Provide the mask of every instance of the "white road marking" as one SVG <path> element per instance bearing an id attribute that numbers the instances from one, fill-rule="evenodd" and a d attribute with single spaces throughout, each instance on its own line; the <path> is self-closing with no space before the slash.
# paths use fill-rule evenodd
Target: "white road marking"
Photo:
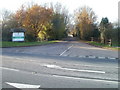
<path id="1" fill-rule="evenodd" d="M 40 88 L 40 85 L 33 85 L 27 84 L 15 83 L 5 82 L 5 83 L 17 88 Z"/>
<path id="2" fill-rule="evenodd" d="M 105 59 L 105 57 L 97 57 L 100 59 Z"/>
<path id="3" fill-rule="evenodd" d="M 60 54 L 59 56 L 61 56 L 67 51 L 71 48 L 73 47 L 73 45 L 69 47 L 67 48 L 69 49 L 67 49 Z"/>
<path id="4" fill-rule="evenodd" d="M 117 58 L 113 58 L 107 57 L 110 59 L 115 59 Z"/>
<path id="5" fill-rule="evenodd" d="M 80 58 L 86 58 L 86 56 L 77 56 Z"/>
<path id="6" fill-rule="evenodd" d="M 0 67 L 1 68 L 6 70 L 17 71 L 17 72 L 21 70 L 9 68 L 4 67 Z"/>
<path id="7" fill-rule="evenodd" d="M 51 65 L 45 64 L 44 66 L 48 67 L 49 68 L 62 68 L 59 66 L 55 65 Z"/>
<path id="8" fill-rule="evenodd" d="M 85 67 L 89 67 L 102 68 L 118 68 L 120 67 L 116 67 L 104 66 L 100 66 L 96 65 L 98 66 L 94 65 L 89 65 L 77 64 L 73 64 L 75 65 Z"/>
<path id="9" fill-rule="evenodd" d="M 43 65 L 49 68 L 52 68 L 64 70 L 72 71 L 85 72 L 95 73 L 99 73 L 104 74 L 106 72 L 102 71 L 98 71 L 88 70 L 83 70 L 75 69 L 67 68 L 63 68 L 59 66 L 55 65 L 49 65 L 45 64 L 47 65 Z"/>
<path id="10" fill-rule="evenodd" d="M 73 46 L 73 45 L 68 48 L 69 49 L 73 47 Z"/>
<path id="11" fill-rule="evenodd" d="M 94 56 L 89 56 L 89 58 L 97 58 Z"/>
<path id="12" fill-rule="evenodd" d="M 67 49 L 58 56 L 61 56 L 69 49 Z"/>
<path id="13" fill-rule="evenodd" d="M 99 81 L 104 82 L 117 83 L 118 83 L 118 81 L 114 81 L 102 80 L 96 79 L 84 78 L 77 77 L 65 76 L 53 75 L 51 76 L 57 77 L 70 79 L 83 80 L 89 80 L 96 81 L 101 82 Z"/>
<path id="14" fill-rule="evenodd" d="M 85 72 L 96 73 L 100 73 L 104 74 L 106 72 L 102 71 L 97 71 L 89 70 L 85 70 L 73 69 L 65 68 L 61 68 L 65 70 L 74 71 Z"/>

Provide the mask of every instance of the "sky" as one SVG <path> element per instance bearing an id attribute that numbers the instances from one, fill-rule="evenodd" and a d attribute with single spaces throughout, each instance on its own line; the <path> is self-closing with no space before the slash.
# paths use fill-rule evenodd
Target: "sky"
<path id="1" fill-rule="evenodd" d="M 120 0 L 1 0 L 0 5 L 0 11 L 1 11 L 5 9 L 10 10 L 12 12 L 14 12 L 19 9 L 22 4 L 28 5 L 26 4 L 33 2 L 41 5 L 41 4 L 53 2 L 54 3 L 59 2 L 68 9 L 71 14 L 72 14 L 75 12 L 73 11 L 81 7 L 85 6 L 89 6 L 94 11 L 98 18 L 98 22 L 100 22 L 103 16 L 104 17 L 108 17 L 108 18 L 110 22 L 114 22 L 117 21 L 118 17 L 118 3 Z"/>

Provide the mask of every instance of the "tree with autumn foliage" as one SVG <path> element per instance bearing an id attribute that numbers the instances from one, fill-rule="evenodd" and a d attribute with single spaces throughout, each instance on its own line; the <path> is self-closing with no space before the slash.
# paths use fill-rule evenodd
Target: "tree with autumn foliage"
<path id="1" fill-rule="evenodd" d="M 76 24 L 77 27 L 76 27 L 80 36 L 79 35 L 80 39 L 86 40 L 90 40 L 91 39 L 93 30 L 96 28 L 95 24 L 96 20 L 96 16 L 94 12 L 91 8 L 84 6 L 86 7 L 83 7 L 77 10 L 75 14 Z"/>
<path id="2" fill-rule="evenodd" d="M 42 6 L 35 4 L 28 8 L 24 6 L 20 6 L 22 7 L 16 12 L 14 16 L 15 18 L 18 22 L 19 27 L 24 28 L 26 29 L 26 33 L 25 34 L 26 38 L 28 41 L 45 40 L 49 39 L 50 40 L 60 39 L 66 36 L 67 36 L 66 31 L 66 27 L 68 23 L 69 19 L 67 14 L 68 14 L 66 9 L 59 3 L 56 3 L 54 6 L 52 3 L 50 8 L 46 6 Z"/>
<path id="3" fill-rule="evenodd" d="M 13 14 L 12 15 L 12 19 L 9 20 L 11 21 L 10 25 L 12 24 L 11 20 L 14 21 L 13 24 L 13 25 L 17 25 L 14 27 L 12 25 L 12 27 L 8 29 L 10 30 L 14 28 L 21 28 L 25 29 L 25 40 L 28 41 L 36 41 L 41 40 L 39 41 L 48 40 L 48 39 L 51 40 L 61 39 L 67 36 L 68 25 L 69 21 L 68 12 L 66 8 L 59 3 L 54 4 L 53 6 L 52 2 L 50 7 L 48 6 L 43 6 L 35 4 L 33 4 L 27 7 L 28 6 L 23 5 Z"/>
<path id="4" fill-rule="evenodd" d="M 34 41 L 38 39 L 40 39 L 41 33 L 43 31 L 50 28 L 51 27 L 50 22 L 52 15 L 53 12 L 52 9 L 43 7 L 39 5 L 35 4 L 28 8 L 23 7 L 16 12 L 15 17 L 18 21 L 19 25 L 19 27 L 25 28 L 26 30 L 26 39 L 29 41 Z M 43 35 L 45 35 L 44 32 Z"/>

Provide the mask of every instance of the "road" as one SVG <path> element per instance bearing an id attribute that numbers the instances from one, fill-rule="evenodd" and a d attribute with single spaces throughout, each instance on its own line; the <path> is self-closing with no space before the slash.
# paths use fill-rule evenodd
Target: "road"
<path id="1" fill-rule="evenodd" d="M 104 49 L 96 47 L 86 44 L 82 42 L 74 41 L 64 41 L 62 42 L 56 43 L 42 46 L 22 47 L 7 48 L 3 48 L 3 51 L 1 56 L 2 58 L 2 67 L 0 67 L 1 70 L 2 68 L 2 87 L 5 88 L 37 88 L 35 89 L 42 88 L 118 88 L 118 60 L 118 52 L 116 51 Z"/>

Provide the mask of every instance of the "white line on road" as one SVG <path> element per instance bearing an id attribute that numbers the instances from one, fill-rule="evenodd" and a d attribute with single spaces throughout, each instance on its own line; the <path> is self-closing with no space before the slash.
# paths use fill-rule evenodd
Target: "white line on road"
<path id="1" fill-rule="evenodd" d="M 105 59 L 105 57 L 97 57 L 100 59 Z"/>
<path id="2" fill-rule="evenodd" d="M 69 47 L 58 56 L 61 56 L 67 51 L 71 48 L 73 47 L 73 45 Z"/>
<path id="3" fill-rule="evenodd" d="M 86 58 L 86 56 L 77 56 L 80 58 Z"/>
<path id="4" fill-rule="evenodd" d="M 88 80 L 99 81 L 110 82 L 114 82 L 119 83 L 117 81 L 113 81 L 101 80 L 96 79 L 82 78 L 78 77 L 64 76 L 57 75 L 53 75 L 51 76 L 58 77 L 66 78 L 73 79 L 79 79 Z M 32 88 L 32 84 L 31 86 L 28 84 L 24 85 L 26 84 L 21 84 L 15 83 L 5 82 L 10 85 L 11 84 L 12 85 L 16 85 L 13 87 L 20 88 L 16 86 L 20 86 L 21 88 L 25 88 L 26 87 L 27 89 L 29 85 L 29 88 Z M 73 69 L 61 68 L 60 66 L 54 65 L 47 65 L 47 67 L 51 68 L 64 69 L 69 70 L 73 70 L 73 71 L 78 69 Z M 2 67 L 0 67 L 1 68 L 8 70 L 16 71 L 20 71 L 20 70 L 8 68 Z M 39 86 L 40 88 L 40 85 L 35 85 L 37 86 L 33 85 L 34 87 L 35 88 Z M 96 73 L 101 73 L 99 71 Z M 91 71 L 90 69 L 89 72 Z M 97 71 L 92 71 L 95 72 Z M 103 73 L 105 73 L 104 71 Z M 28 86 L 27 87 L 27 85 L 28 85 Z"/>
<path id="5" fill-rule="evenodd" d="M 17 72 L 21 70 L 9 68 L 4 67 L 0 67 L 1 68 L 6 70 L 17 71 Z"/>
<path id="6" fill-rule="evenodd" d="M 40 85 L 33 85 L 27 84 L 15 83 L 5 82 L 5 83 L 17 88 L 40 88 Z"/>
<path id="7" fill-rule="evenodd" d="M 58 68 L 56 69 L 60 68 L 59 69 L 62 67 L 55 65 L 51 65 L 45 64 L 43 65 L 49 68 Z"/>
<path id="8" fill-rule="evenodd" d="M 83 70 L 75 69 L 67 68 L 63 68 L 59 66 L 55 65 L 49 65 L 45 64 L 44 66 L 49 67 L 47 68 L 52 68 L 64 70 L 73 71 L 84 72 L 95 73 L 99 73 L 104 74 L 106 72 L 102 71 L 98 71 L 88 70 Z"/>
<path id="9" fill-rule="evenodd" d="M 87 58 L 97 58 L 94 56 L 90 56 Z"/>
<path id="10" fill-rule="evenodd" d="M 53 75 L 51 76 L 57 77 L 70 79 L 83 80 L 88 80 L 97 81 L 101 82 L 99 81 L 104 82 L 109 82 L 114 83 L 118 83 L 118 81 L 114 81 L 106 80 L 92 79 L 93 78 L 89 79 L 91 78 L 83 78 L 77 77 L 65 76 Z"/>
<path id="11" fill-rule="evenodd" d="M 100 73 L 104 74 L 106 72 L 102 71 L 97 71 L 89 70 L 85 70 L 73 69 L 65 68 L 61 68 L 65 70 L 74 71 L 85 72 L 96 73 Z"/>
<path id="12" fill-rule="evenodd" d="M 115 58 L 107 57 L 110 59 L 117 59 Z"/>

